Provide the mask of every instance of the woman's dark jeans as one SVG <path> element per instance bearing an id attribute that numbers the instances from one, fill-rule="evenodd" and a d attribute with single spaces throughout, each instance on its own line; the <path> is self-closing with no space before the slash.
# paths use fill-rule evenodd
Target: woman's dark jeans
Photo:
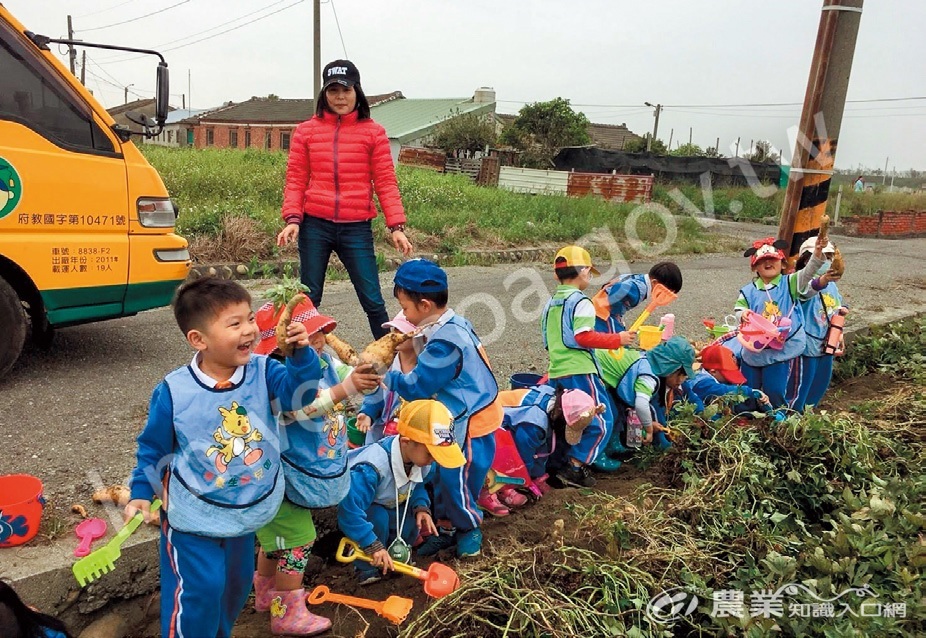
<path id="1" fill-rule="evenodd" d="M 315 306 L 320 308 L 327 268 L 332 251 L 336 253 L 346 268 L 361 305 L 367 315 L 372 335 L 377 339 L 389 332 L 381 326 L 389 319 L 380 287 L 371 225 L 371 221 L 343 223 L 336 223 L 306 215 L 300 225 L 298 244 L 300 259 L 301 282 L 309 288 L 309 296 Z"/>

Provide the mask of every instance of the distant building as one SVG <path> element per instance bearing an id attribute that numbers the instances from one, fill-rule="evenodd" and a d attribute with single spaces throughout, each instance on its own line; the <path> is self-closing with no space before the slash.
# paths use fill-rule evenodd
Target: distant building
<path id="1" fill-rule="evenodd" d="M 144 140 L 148 143 L 156 145 L 175 147 L 193 146 L 194 136 L 192 119 L 215 110 L 216 109 L 176 109 L 168 114 L 164 127 L 158 136 Z"/>
<path id="2" fill-rule="evenodd" d="M 142 132 L 142 126 L 130 121 L 126 116 L 129 111 L 144 114 L 153 120 L 155 115 L 156 109 L 155 99 L 150 98 L 148 99 L 141 99 L 108 109 L 106 110 L 114 119 L 117 125 L 122 125 L 127 127 L 136 132 Z"/>
<path id="3" fill-rule="evenodd" d="M 192 145 L 198 148 L 252 148 L 270 150 L 288 150 L 293 130 L 300 123 L 312 117 L 315 110 L 314 99 L 287 99 L 271 97 L 253 97 L 246 101 L 221 107 L 199 116 L 195 116 L 179 121 L 191 129 L 193 138 Z M 386 95 L 367 96 L 371 106 L 402 98 L 401 92 L 397 91 Z"/>
<path id="4" fill-rule="evenodd" d="M 311 118 L 315 113 L 314 99 L 287 99 L 268 97 L 254 97 L 244 102 L 224 106 L 205 113 L 179 120 L 177 124 L 184 129 L 189 144 L 197 148 L 257 148 L 269 150 L 288 150 L 295 127 L 300 123 Z M 419 146 L 424 144 L 440 122 L 449 118 L 469 113 L 495 118 L 495 92 L 490 89 L 478 89 L 473 97 L 430 99 L 406 99 L 400 91 L 380 95 L 368 96 L 372 117 L 386 129 L 394 161 L 398 159 L 399 149 L 403 146 Z"/>

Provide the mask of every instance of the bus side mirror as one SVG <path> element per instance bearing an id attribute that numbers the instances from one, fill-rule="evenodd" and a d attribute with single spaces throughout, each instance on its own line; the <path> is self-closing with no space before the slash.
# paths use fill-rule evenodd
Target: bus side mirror
<path id="1" fill-rule="evenodd" d="M 156 85 L 156 104 L 155 119 L 162 128 L 166 120 L 169 108 L 169 71 L 166 63 L 160 62 L 157 68 Z"/>

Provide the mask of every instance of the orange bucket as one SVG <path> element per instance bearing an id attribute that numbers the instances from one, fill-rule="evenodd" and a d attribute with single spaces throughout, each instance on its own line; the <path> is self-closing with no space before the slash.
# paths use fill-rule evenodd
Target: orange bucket
<path id="1" fill-rule="evenodd" d="M 42 482 L 34 476 L 22 474 L 0 476 L 0 547 L 10 547 L 23 544 L 35 537 L 39 528 L 44 502 Z"/>

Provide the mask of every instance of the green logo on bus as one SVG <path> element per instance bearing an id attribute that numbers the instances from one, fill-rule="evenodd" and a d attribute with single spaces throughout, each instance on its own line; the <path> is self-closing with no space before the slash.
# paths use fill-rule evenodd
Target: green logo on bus
<path id="1" fill-rule="evenodd" d="M 17 206 L 21 198 L 22 192 L 22 183 L 19 174 L 11 164 L 1 156 L 0 158 L 0 219 L 11 213 Z"/>

